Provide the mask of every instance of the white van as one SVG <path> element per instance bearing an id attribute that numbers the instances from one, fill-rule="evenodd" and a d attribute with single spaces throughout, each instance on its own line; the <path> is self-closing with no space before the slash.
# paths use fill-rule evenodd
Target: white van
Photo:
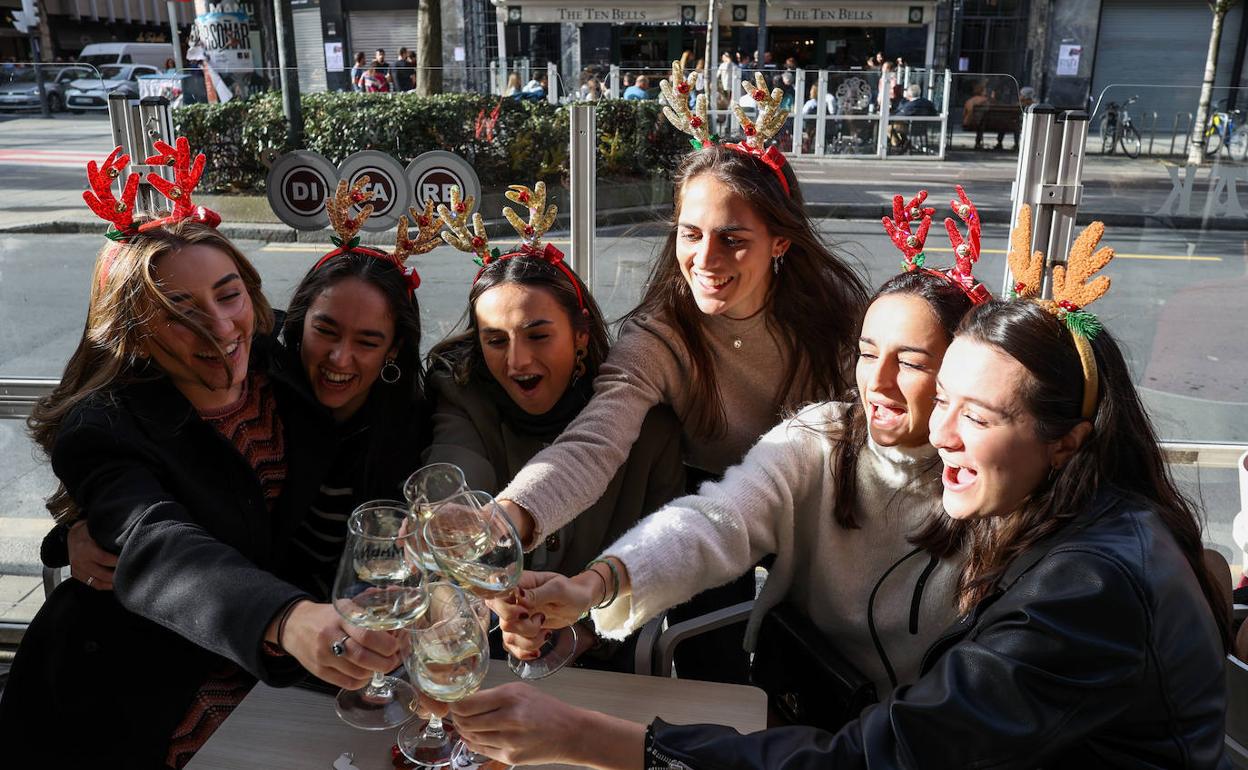
<path id="1" fill-rule="evenodd" d="M 110 64 L 141 64 L 153 66 L 160 71 L 164 70 L 166 61 L 173 58 L 173 46 L 168 43 L 94 43 L 85 46 L 79 56 L 77 61 L 98 67 Z"/>

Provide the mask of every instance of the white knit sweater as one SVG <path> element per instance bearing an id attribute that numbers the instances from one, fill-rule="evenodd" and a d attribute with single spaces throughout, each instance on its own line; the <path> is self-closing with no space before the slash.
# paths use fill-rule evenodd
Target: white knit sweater
<path id="1" fill-rule="evenodd" d="M 915 681 L 926 647 L 955 619 L 954 596 L 960 560 L 943 560 L 932 566 L 930 556 L 915 549 L 906 538 L 932 516 L 941 515 L 939 463 L 931 446 L 914 449 L 882 448 L 869 439 L 857 461 L 856 529 L 843 529 L 832 516 L 835 497 L 834 454 L 849 405 L 833 402 L 812 405 L 765 434 L 739 465 L 729 468 L 721 482 L 704 483 L 698 494 L 681 498 L 642 520 L 604 553 L 619 558 L 628 568 L 632 593 L 592 616 L 601 634 L 621 638 L 658 613 L 741 574 L 769 553 L 777 556 L 748 623 L 745 646 L 752 650 L 760 621 L 767 610 L 785 600 L 793 602 L 862 673 L 873 680 L 881 697 L 894 689 L 887 665 L 893 669 L 896 685 Z M 932 569 L 916 603 L 916 587 L 928 567 Z M 873 642 L 869 617 L 880 643 Z"/>

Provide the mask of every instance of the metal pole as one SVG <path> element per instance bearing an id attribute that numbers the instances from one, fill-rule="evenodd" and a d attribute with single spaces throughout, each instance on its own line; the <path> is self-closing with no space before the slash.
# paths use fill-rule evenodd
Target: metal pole
<path id="1" fill-rule="evenodd" d="M 1015 178 L 1011 195 L 1010 241 L 1017 225 L 1019 212 L 1024 205 L 1032 206 L 1033 224 L 1031 249 L 1041 248 L 1037 234 L 1044 231 L 1046 239 L 1049 230 L 1039 228 L 1039 213 L 1036 209 L 1034 191 L 1036 186 L 1042 182 L 1046 150 L 1057 110 L 1046 104 L 1028 105 L 1024 114 Z M 1014 285 L 1007 261 L 1003 281 L 1002 297 L 1006 295 Z"/>
<path id="2" fill-rule="evenodd" d="M 1170 142 L 1169 155 L 1175 155 L 1175 145 L 1178 134 L 1178 126 L 1180 115 L 1181 114 L 1176 112 L 1174 118 L 1172 125 L 1171 140 Z"/>
<path id="3" fill-rule="evenodd" d="M 1149 142 L 1148 155 L 1153 156 L 1153 148 L 1154 144 L 1158 117 L 1158 113 L 1154 110 L 1151 114 L 1151 120 Z"/>
<path id="4" fill-rule="evenodd" d="M 496 16 L 498 57 L 499 63 L 499 95 L 504 94 L 506 90 L 507 78 L 506 26 L 507 10 L 505 6 L 495 5 Z"/>
<path id="5" fill-rule="evenodd" d="M 1060 154 L 1057 160 L 1057 173 L 1053 185 L 1043 185 L 1039 205 L 1052 209 L 1052 219 L 1046 255 L 1045 288 L 1045 298 L 1051 297 L 1051 283 L 1048 279 L 1053 265 L 1066 263 L 1082 192 L 1081 179 L 1089 125 L 1088 114 L 1080 110 L 1064 113 L 1061 125 L 1061 139 Z"/>
<path id="6" fill-rule="evenodd" d="M 816 116 L 815 143 L 814 153 L 818 156 L 825 155 L 827 109 L 826 105 L 828 72 L 821 69 L 818 73 L 817 97 L 818 101 Z"/>
<path id="7" fill-rule="evenodd" d="M 179 32 L 177 24 L 177 13 L 175 0 L 167 0 L 167 9 L 171 38 L 173 49 L 175 66 L 178 71 L 182 71 L 184 67 Z"/>
<path id="8" fill-rule="evenodd" d="M 302 116 L 293 24 L 293 14 L 289 0 L 274 0 L 275 8 L 275 30 L 278 44 L 280 84 L 282 91 L 283 112 L 288 124 L 288 143 L 296 147 L 302 147 L 304 139 L 304 128 Z"/>
<path id="9" fill-rule="evenodd" d="M 609 64 L 608 91 L 610 98 L 616 99 L 620 98 L 620 69 L 618 64 Z"/>
<path id="10" fill-rule="evenodd" d="M 889 117 L 891 105 L 890 93 L 885 90 L 889 88 L 886 82 L 885 75 L 881 72 L 877 98 L 878 103 L 877 150 L 878 157 L 882 160 L 887 158 L 889 130 Z"/>
<path id="11" fill-rule="evenodd" d="M 951 87 L 951 79 L 950 70 L 946 68 L 944 72 L 944 80 L 942 94 L 941 121 L 939 151 L 939 156 L 942 160 L 945 158 L 948 139 L 949 118 L 950 114 L 949 103 Z"/>
<path id="12" fill-rule="evenodd" d="M 767 50 L 767 0 L 759 0 L 758 21 L 758 38 L 756 68 L 761 70 L 763 68 L 765 53 Z"/>
<path id="13" fill-rule="evenodd" d="M 794 89 L 795 93 L 794 108 L 791 112 L 790 117 L 794 126 L 791 148 L 793 155 L 800 155 L 802 150 L 802 138 L 804 134 L 804 126 L 806 117 L 802 108 L 804 101 L 801 97 L 807 90 L 805 84 L 805 71 L 801 68 L 797 68 L 794 74 Z"/>
<path id="14" fill-rule="evenodd" d="M 137 118 L 132 126 L 132 136 L 136 142 L 131 149 L 137 151 L 133 158 L 145 158 L 155 154 L 155 140 L 162 140 L 171 144 L 174 138 L 172 121 L 168 101 L 163 97 L 158 96 L 144 98 L 131 108 L 132 120 L 137 114 Z M 167 199 L 148 185 L 144 176 L 143 190 L 148 200 L 148 211 L 155 211 L 168 203 Z M 155 173 L 170 181 L 174 181 L 173 170 L 167 166 L 147 166 Z"/>
<path id="15" fill-rule="evenodd" d="M 559 101 L 558 86 L 558 68 L 555 62 L 548 62 L 547 67 L 547 77 L 548 81 L 547 90 L 547 101 L 552 105 L 557 105 Z"/>
<path id="16" fill-rule="evenodd" d="M 48 118 L 52 116 L 49 107 L 42 66 L 42 54 L 39 43 L 37 26 L 28 27 L 29 41 L 31 49 L 37 91 L 41 108 L 41 117 Z M 49 23 L 44 19 L 40 19 L 40 23 Z"/>
<path id="17" fill-rule="evenodd" d="M 578 104 L 570 107 L 570 153 L 569 166 L 571 181 L 570 234 L 572 267 L 592 292 L 594 263 L 593 254 L 595 229 L 596 143 L 596 112 L 594 104 Z"/>

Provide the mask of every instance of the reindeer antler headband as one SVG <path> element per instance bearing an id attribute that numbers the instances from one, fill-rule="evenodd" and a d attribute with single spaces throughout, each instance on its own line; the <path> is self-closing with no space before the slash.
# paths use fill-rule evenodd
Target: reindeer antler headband
<path id="1" fill-rule="evenodd" d="M 967 225 L 968 233 L 965 240 L 953 218 L 945 218 L 945 226 L 950 238 L 955 256 L 955 265 L 946 272 L 925 267 L 926 256 L 923 250 L 936 209 L 923 206 L 928 193 L 922 189 L 907 205 L 901 195 L 894 196 L 893 218 L 883 217 L 882 223 L 891 240 L 903 254 L 903 269 L 908 272 L 919 270 L 943 278 L 962 289 L 973 304 L 981 304 L 991 297 L 986 287 L 975 279 L 972 270 L 980 255 L 980 221 L 976 210 L 960 185 L 955 188 L 960 200 L 951 201 L 951 206 L 960 219 Z M 917 229 L 912 226 L 917 221 Z"/>
<path id="2" fill-rule="evenodd" d="M 332 226 L 337 234 L 330 239 L 337 247 L 326 254 L 313 266 L 316 271 L 334 257 L 347 253 L 362 254 L 394 264 L 406 278 L 409 290 L 413 292 L 419 287 L 421 280 L 416 268 L 405 265 L 410 255 L 428 253 L 439 244 L 438 233 L 441 227 L 434 215 L 434 202 L 427 198 L 423 211 L 410 207 L 409 213 L 418 230 L 416 239 L 409 238 L 409 215 L 400 215 L 394 252 L 388 254 L 379 250 L 360 246 L 359 231 L 373 212 L 371 191 L 366 191 L 370 178 L 363 174 L 349 189 L 346 180 L 340 180 L 334 195 L 327 199 L 326 206 Z M 350 215 L 352 207 L 363 204 L 357 216 Z"/>
<path id="3" fill-rule="evenodd" d="M 141 234 L 188 218 L 216 228 L 222 220 L 216 212 L 193 203 L 192 194 L 199 182 L 206 162 L 205 156 L 200 152 L 192 162 L 188 140 L 184 137 L 177 137 L 174 147 L 159 139 L 153 144 L 158 153 L 143 162 L 148 165 L 166 165 L 172 167 L 174 174 L 173 183 L 154 173 L 147 174 L 148 182 L 174 204 L 169 215 L 135 226 L 136 202 L 140 173 L 132 172 L 128 175 L 120 198 L 116 197 L 112 186 L 130 162 L 130 155 L 122 153 L 122 147 L 116 147 L 100 166 L 90 160 L 87 165 L 88 181 L 91 189 L 83 192 L 83 199 L 95 214 L 110 224 L 105 237 L 118 243 L 124 243 Z M 99 281 L 104 285 L 116 251 L 112 250 L 105 255 Z"/>
<path id="4" fill-rule="evenodd" d="M 580 282 L 564 261 L 564 254 L 551 243 L 541 244 L 541 238 L 555 222 L 558 208 L 553 204 L 547 205 L 547 193 L 545 183 L 539 180 L 532 189 L 523 185 L 510 185 L 505 194 L 507 199 L 528 209 L 527 223 L 512 207 L 503 207 L 503 214 L 522 239 L 520 247 L 514 251 L 502 254 L 498 248 L 491 248 L 481 213 L 471 211 L 475 202 L 473 197 L 462 198 L 460 188 L 454 187 L 451 191 L 451 207 L 439 204 L 438 213 L 445 228 L 440 237 L 448 244 L 464 252 L 474 254 L 474 262 L 481 267 L 473 281 L 479 279 L 485 268 L 497 261 L 523 256 L 535 257 L 548 263 L 566 276 L 574 289 L 581 312 L 588 313 Z M 467 226 L 471 214 L 472 230 Z"/>
<path id="5" fill-rule="evenodd" d="M 1052 271 L 1053 299 L 1038 299 L 1045 270 L 1045 254 L 1030 249 L 1032 230 L 1032 213 L 1029 206 L 1025 205 L 1020 208 L 1017 226 L 1012 236 L 1007 258 L 1011 272 L 1017 281 L 1011 294 L 1015 297 L 1034 301 L 1062 321 L 1070 332 L 1080 359 L 1084 377 L 1084 392 L 1081 412 L 1084 419 L 1092 419 L 1098 395 L 1099 377 L 1094 354 L 1090 342 L 1103 329 L 1099 319 L 1083 308 L 1105 295 L 1110 286 L 1110 279 L 1104 275 L 1088 280 L 1112 260 L 1115 252 L 1109 246 L 1097 249 L 1104 232 L 1104 223 L 1097 221 L 1090 223 L 1073 243 L 1065 266 L 1055 265 Z"/>
<path id="6" fill-rule="evenodd" d="M 754 100 L 758 108 L 757 121 L 751 121 L 738 104 L 733 106 L 745 137 L 742 143 L 724 143 L 723 146 L 757 158 L 772 169 L 787 196 L 791 196 L 790 186 L 783 169 L 787 162 L 783 154 L 775 145 L 765 146 L 767 141 L 780 131 L 790 112 L 780 108 L 784 92 L 776 87 L 769 94 L 763 72 L 755 73 L 755 84 L 742 80 L 743 88 Z M 670 79 L 660 81 L 660 89 L 667 103 L 663 109 L 664 115 L 674 127 L 692 137 L 690 141 L 696 150 L 719 142 L 719 137 L 710 132 L 706 94 L 699 94 L 691 110 L 687 97 L 696 87 L 699 74 L 696 70 L 686 75 L 680 61 L 673 61 Z"/>

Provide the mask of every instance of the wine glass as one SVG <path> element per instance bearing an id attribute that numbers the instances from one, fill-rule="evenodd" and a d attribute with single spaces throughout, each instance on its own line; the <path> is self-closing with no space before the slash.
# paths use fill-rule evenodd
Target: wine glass
<path id="1" fill-rule="evenodd" d="M 422 523 L 427 519 L 433 505 L 469 489 L 463 471 L 456 465 L 449 463 L 434 463 L 420 468 L 413 472 L 404 483 L 403 488 L 404 495 L 413 512 Z M 437 565 L 425 551 L 423 537 L 414 541 L 417 550 L 417 557 L 424 568 L 430 572 L 438 570 Z"/>
<path id="2" fill-rule="evenodd" d="M 488 493 L 469 490 L 433 506 L 424 524 L 425 544 L 441 570 L 475 593 L 485 598 L 499 597 L 510 594 L 516 588 L 523 570 L 523 551 L 518 534 L 507 515 Z M 509 667 L 522 679 L 540 679 L 560 669 L 571 659 L 576 647 L 576 631 L 571 627 L 552 631 L 538 658 L 531 660 L 521 660 L 509 654 Z"/>
<path id="3" fill-rule="evenodd" d="M 448 703 L 460 700 L 477 691 L 488 669 L 489 653 L 486 631 L 463 590 L 453 582 L 433 582 L 429 588 L 429 610 L 409 627 L 411 649 L 406 662 L 408 671 L 424 693 L 437 700 Z M 424 767 L 441 767 L 453 763 L 458 767 L 476 764 L 489 758 L 473 754 L 458 738 L 452 742 L 439 717 L 433 715 L 423 729 L 417 730 L 417 723 L 408 723 L 399 733 L 397 743 L 405 757 Z"/>
<path id="4" fill-rule="evenodd" d="M 354 511 L 348 521 L 347 539 L 333 588 L 333 604 L 341 616 L 351 625 L 374 630 L 395 630 L 406 626 L 425 612 L 429 603 L 424 570 L 412 558 L 413 540 L 420 537 L 419 527 L 405 505 L 399 501 L 379 500 L 364 503 Z M 407 681 L 375 671 L 370 683 L 359 691 L 340 690 L 336 699 L 337 714 L 347 723 L 362 729 L 384 729 L 394 727 L 407 720 L 414 712 L 418 693 Z"/>

